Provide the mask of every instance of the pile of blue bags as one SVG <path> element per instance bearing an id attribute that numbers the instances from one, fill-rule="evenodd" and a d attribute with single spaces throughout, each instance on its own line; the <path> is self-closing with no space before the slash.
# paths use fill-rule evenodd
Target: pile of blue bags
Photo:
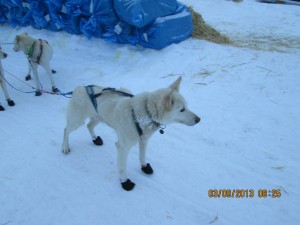
<path id="1" fill-rule="evenodd" d="M 110 42 L 116 43 L 136 45 L 141 45 L 148 48 L 161 49 L 171 44 L 180 42 L 191 36 L 193 29 L 192 16 L 187 7 L 175 0 L 0 0 L 0 23 L 7 23 L 14 27 L 19 26 L 31 26 L 37 29 L 47 29 L 53 31 L 65 31 L 72 34 L 83 34 L 89 38 L 102 38 Z"/>

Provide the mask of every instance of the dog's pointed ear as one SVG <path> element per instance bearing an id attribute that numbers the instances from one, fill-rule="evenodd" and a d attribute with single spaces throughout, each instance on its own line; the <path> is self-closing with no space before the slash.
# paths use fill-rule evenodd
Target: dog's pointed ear
<path id="1" fill-rule="evenodd" d="M 180 76 L 174 83 L 170 85 L 170 87 L 173 91 L 177 91 L 178 93 L 180 86 L 180 82 L 181 84 L 182 77 Z"/>
<path id="2" fill-rule="evenodd" d="M 174 104 L 174 101 L 173 90 L 169 91 L 163 98 L 163 107 L 167 110 L 165 111 L 170 111 L 172 108 Z"/>

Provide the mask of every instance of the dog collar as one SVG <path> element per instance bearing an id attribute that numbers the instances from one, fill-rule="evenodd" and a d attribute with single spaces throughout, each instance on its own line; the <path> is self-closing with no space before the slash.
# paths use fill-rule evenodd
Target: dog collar
<path id="1" fill-rule="evenodd" d="M 34 41 L 33 43 L 29 49 L 27 55 L 29 57 L 31 57 L 33 55 L 35 43 Z"/>
<path id="2" fill-rule="evenodd" d="M 146 112 L 148 116 L 154 125 L 155 126 L 158 128 L 159 128 L 159 130 L 160 134 L 164 134 L 164 130 L 166 127 L 166 125 L 161 124 L 153 119 L 151 113 L 150 113 L 148 108 L 148 104 L 146 104 Z"/>

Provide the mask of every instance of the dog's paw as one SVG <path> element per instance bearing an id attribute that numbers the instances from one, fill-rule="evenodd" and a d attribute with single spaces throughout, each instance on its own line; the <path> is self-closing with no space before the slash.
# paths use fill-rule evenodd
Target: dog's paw
<path id="1" fill-rule="evenodd" d="M 25 78 L 26 81 L 31 80 L 31 75 L 29 73 Z"/>
<path id="2" fill-rule="evenodd" d="M 52 92 L 57 93 L 61 91 L 57 88 L 57 87 L 53 86 L 52 88 Z"/>
<path id="3" fill-rule="evenodd" d="M 121 183 L 123 189 L 127 191 L 131 191 L 134 187 L 135 185 L 136 184 L 130 181 L 132 180 L 128 179 L 126 181 Z"/>
<path id="4" fill-rule="evenodd" d="M 42 95 L 41 91 L 36 91 L 35 94 L 35 96 L 41 96 Z"/>
<path id="5" fill-rule="evenodd" d="M 66 155 L 70 153 L 70 149 L 68 148 L 63 148 L 62 151 L 62 153 Z"/>
<path id="6" fill-rule="evenodd" d="M 153 170 L 150 164 L 148 162 L 146 166 L 142 166 L 141 169 L 144 173 L 149 175 L 152 174 L 153 174 Z"/>
<path id="7" fill-rule="evenodd" d="M 0 107 L 0 111 L 4 111 L 5 109 L 1 104 Z"/>
<path id="8" fill-rule="evenodd" d="M 94 140 L 93 141 L 94 144 L 98 146 L 99 146 L 103 145 L 103 141 L 100 136 L 96 136 L 98 137 Z"/>
<path id="9" fill-rule="evenodd" d="M 9 99 L 7 99 L 7 102 L 9 106 L 15 106 L 15 102 L 13 100 Z"/>

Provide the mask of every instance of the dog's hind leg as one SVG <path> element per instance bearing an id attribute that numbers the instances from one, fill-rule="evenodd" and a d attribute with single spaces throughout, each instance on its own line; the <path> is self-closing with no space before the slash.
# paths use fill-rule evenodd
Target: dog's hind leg
<path id="1" fill-rule="evenodd" d="M 70 153 L 69 142 L 69 137 L 70 133 L 74 131 L 79 127 L 81 127 L 79 126 L 83 124 L 81 123 L 73 124 L 67 123 L 67 125 L 64 130 L 64 134 L 62 147 L 62 151 L 64 154 L 68 154 Z"/>
<path id="2" fill-rule="evenodd" d="M 148 163 L 146 163 L 146 149 L 148 141 L 148 139 L 141 137 L 139 144 L 139 159 L 140 161 L 141 169 L 144 173 L 149 175 L 152 174 L 153 174 L 153 170 L 150 164 Z"/>
<path id="3" fill-rule="evenodd" d="M 70 152 L 69 143 L 69 134 L 71 133 L 69 129 L 66 127 L 64 130 L 64 134 L 62 148 L 62 153 L 67 154 L 71 153 Z"/>
<path id="4" fill-rule="evenodd" d="M 75 113 L 77 112 L 71 104 L 70 103 L 67 115 L 67 124 L 64 130 L 64 134 L 62 147 L 62 151 L 64 154 L 68 154 L 70 153 L 69 142 L 69 137 L 70 133 L 74 131 L 84 124 L 84 122 L 87 117 L 85 114 L 79 113 Z"/>
<path id="5" fill-rule="evenodd" d="M 103 141 L 100 136 L 96 136 L 94 132 L 94 129 L 97 124 L 101 122 L 102 121 L 98 118 L 92 117 L 91 116 L 90 121 L 87 126 L 88 129 L 92 138 L 94 144 L 99 146 L 102 145 L 103 145 Z"/>
<path id="6" fill-rule="evenodd" d="M 59 89 L 56 87 L 53 76 L 52 69 L 51 69 L 49 64 L 45 64 L 44 66 L 43 64 L 44 69 L 45 69 L 49 77 L 52 87 L 52 91 L 55 92 L 59 92 Z"/>

